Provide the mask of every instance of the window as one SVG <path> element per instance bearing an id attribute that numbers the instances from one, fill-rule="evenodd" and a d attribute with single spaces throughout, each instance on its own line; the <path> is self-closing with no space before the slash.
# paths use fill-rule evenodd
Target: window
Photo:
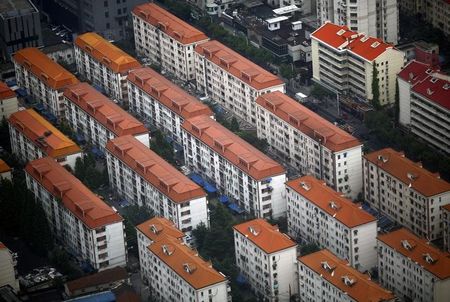
<path id="1" fill-rule="evenodd" d="M 104 2 L 104 7 L 108 7 L 108 1 L 106 0 Z"/>
<path id="2" fill-rule="evenodd" d="M 109 12 L 105 12 L 105 17 L 108 18 L 109 18 Z"/>

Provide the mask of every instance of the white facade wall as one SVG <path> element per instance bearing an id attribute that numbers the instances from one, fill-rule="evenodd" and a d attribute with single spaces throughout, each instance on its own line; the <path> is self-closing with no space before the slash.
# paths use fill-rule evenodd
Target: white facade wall
<path id="1" fill-rule="evenodd" d="M 410 125 L 411 117 L 411 84 L 405 81 L 399 77 L 397 77 L 397 79 L 399 90 L 399 123 L 404 126 L 408 126 Z"/>
<path id="2" fill-rule="evenodd" d="M 0 173 L 0 179 L 5 179 L 11 181 L 12 181 L 12 176 L 11 171 L 8 171 Z"/>
<path id="3" fill-rule="evenodd" d="M 82 49 L 74 45 L 75 53 L 75 59 L 77 70 L 81 76 L 85 77 L 88 80 L 94 85 L 101 87 L 110 98 L 126 102 L 128 98 L 126 82 L 127 74 L 116 73 L 105 65 L 98 61 Z"/>
<path id="4" fill-rule="evenodd" d="M 420 302 L 447 302 L 450 295 L 450 278 L 442 280 L 408 257 L 406 257 L 388 245 L 378 240 L 378 272 L 379 280 L 382 286 L 393 291 L 399 297 L 410 300 Z"/>
<path id="5" fill-rule="evenodd" d="M 164 71 L 169 72 L 176 77 L 185 81 L 193 80 L 195 79 L 194 56 L 194 50 L 195 46 L 208 40 L 207 39 L 193 43 L 185 44 L 181 43 L 164 32 L 141 18 L 133 14 L 133 24 L 135 40 L 135 46 L 138 56 L 140 56 L 148 58 L 155 63 L 161 66 Z"/>
<path id="6" fill-rule="evenodd" d="M 247 281 L 251 286 L 252 290 L 258 294 L 263 296 L 266 301 L 274 302 L 275 301 L 285 302 L 290 301 L 290 295 L 298 293 L 296 260 L 297 254 L 297 250 L 296 246 L 272 253 L 267 253 L 236 230 L 235 229 L 234 234 L 236 264 L 242 275 L 244 275 Z"/>
<path id="7" fill-rule="evenodd" d="M 26 172 L 27 188 L 33 193 L 36 199 L 40 202 L 48 220 L 50 228 L 54 235 L 60 239 L 66 249 L 75 254 L 80 260 L 88 260 L 94 269 L 102 270 L 118 266 L 126 266 L 127 257 L 124 228 L 123 222 L 112 223 L 96 229 L 92 229 L 87 226 L 62 204 L 59 198 L 52 195 L 32 177 Z"/>
<path id="8" fill-rule="evenodd" d="M 334 152 L 325 147 L 318 141 L 308 136 L 292 125 L 258 104 L 257 105 L 258 116 L 257 129 L 257 134 L 259 139 L 266 139 L 271 148 L 275 151 L 293 167 L 303 174 L 312 175 L 323 180 L 334 189 L 344 193 L 350 197 L 355 199 L 362 189 L 362 145 L 350 149 Z"/>
<path id="9" fill-rule="evenodd" d="M 284 199 L 284 183 L 286 180 L 286 174 L 272 176 L 262 180 L 256 180 L 244 172 L 236 165 L 231 162 L 204 143 L 183 129 L 183 146 L 186 165 L 193 171 L 200 174 L 204 177 L 213 181 L 224 194 L 238 202 L 240 207 L 247 212 L 259 217 L 263 217 L 267 218 L 271 216 L 275 218 L 285 215 L 286 209 L 286 203 Z"/>
<path id="10" fill-rule="evenodd" d="M 152 210 L 157 215 L 162 216 L 170 220 L 175 224 L 177 228 L 186 233 L 188 239 L 191 240 L 191 231 L 201 223 L 209 227 L 209 217 L 206 197 L 197 198 L 181 203 L 175 202 L 144 178 L 119 159 L 107 151 L 106 154 L 108 173 L 111 186 L 122 196 L 132 203 L 141 206 L 145 206 Z"/>
<path id="11" fill-rule="evenodd" d="M 231 111 L 240 118 L 255 126 L 257 125 L 256 99 L 262 94 L 277 91 L 285 92 L 285 83 L 262 89 L 256 89 L 233 75 L 221 67 L 210 61 L 195 51 L 195 72 L 197 88 L 200 91 L 211 97 L 212 100 L 216 101 L 222 106 Z"/>
<path id="12" fill-rule="evenodd" d="M 95 145 L 104 152 L 108 141 L 117 137 L 117 135 L 111 131 L 88 113 L 78 106 L 73 102 L 66 98 L 65 97 L 67 106 L 66 115 L 66 120 L 69 125 L 74 132 L 77 133 L 83 134 L 86 140 Z M 149 147 L 149 133 L 144 133 L 135 136 L 138 140 L 148 147 Z"/>
<path id="13" fill-rule="evenodd" d="M 11 114 L 17 112 L 18 110 L 18 102 L 17 97 L 11 97 L 13 98 L 9 98 L 1 100 L 0 101 L 0 118 L 1 120 L 6 119 L 8 119 Z"/>
<path id="14" fill-rule="evenodd" d="M 329 250 L 337 256 L 348 261 L 352 266 L 361 271 L 369 270 L 376 265 L 376 247 L 377 225 L 376 221 L 353 227 L 349 227 L 323 210 L 312 202 L 288 187 L 286 189 L 286 196 L 288 208 L 287 214 L 288 232 L 290 236 L 299 240 L 316 243 L 321 247 Z"/>
<path id="15" fill-rule="evenodd" d="M 9 284 L 16 293 L 20 291 L 18 276 L 16 269 L 17 264 L 17 260 L 10 250 L 6 247 L 0 247 L 0 287 L 1 287 Z"/>
<path id="16" fill-rule="evenodd" d="M 40 158 L 48 156 L 43 150 L 21 132 L 13 126 L 9 124 L 9 129 L 12 153 L 16 155 L 22 162 L 28 162 Z M 73 170 L 75 167 L 76 159 L 82 157 L 82 151 L 62 157 L 55 158 L 56 161 L 63 166 L 66 165 L 70 166 Z"/>
<path id="17" fill-rule="evenodd" d="M 26 89 L 27 93 L 34 97 L 35 100 L 42 103 L 49 112 L 58 118 L 64 117 L 64 113 L 65 107 L 63 95 L 64 89 L 58 90 L 54 89 L 48 86 L 31 72 L 13 60 L 15 68 L 16 79 L 17 81 L 17 85 Z"/>
<path id="18" fill-rule="evenodd" d="M 450 203 L 450 191 L 440 194 L 432 196 L 425 196 L 414 189 L 394 176 L 385 171 L 380 167 L 366 159 L 363 159 L 364 187 L 364 198 L 371 206 L 401 225 L 409 229 L 420 237 L 424 237 L 430 240 L 434 240 L 442 236 L 441 211 L 441 206 L 445 205 Z"/>

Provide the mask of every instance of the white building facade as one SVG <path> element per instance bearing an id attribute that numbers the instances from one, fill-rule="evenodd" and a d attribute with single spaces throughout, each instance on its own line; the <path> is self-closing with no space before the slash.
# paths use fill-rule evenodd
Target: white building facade
<path id="1" fill-rule="evenodd" d="M 207 180 L 213 182 L 221 192 L 235 202 L 245 211 L 260 218 L 277 217 L 284 216 L 286 211 L 286 203 L 284 197 L 284 183 L 286 179 L 286 171 L 282 166 L 255 148 L 221 125 L 207 116 L 203 115 L 186 120 L 182 125 L 183 133 L 183 146 L 186 166 L 192 171 L 197 173 Z"/>
<path id="2" fill-rule="evenodd" d="M 299 301 L 304 302 L 325 301 L 350 302 L 367 301 L 388 302 L 398 301 L 393 293 L 383 288 L 372 280 L 368 274 L 363 274 L 349 266 L 348 262 L 339 258 L 328 250 L 324 249 L 298 258 Z"/>
<path id="3" fill-rule="evenodd" d="M 426 240 L 416 236 L 407 230 L 403 228 L 386 234 L 383 234 L 378 237 L 378 274 L 380 283 L 388 289 L 392 290 L 399 298 L 406 301 L 431 302 L 447 302 L 450 295 L 450 259 L 446 253 L 434 247 Z"/>
<path id="4" fill-rule="evenodd" d="M 60 241 L 67 250 L 77 256 L 79 260 L 86 261 L 95 269 L 99 270 L 126 265 L 127 257 L 123 219 L 119 214 L 100 199 L 64 168 L 57 164 L 53 159 L 47 157 L 29 162 L 25 169 L 27 188 L 32 192 L 36 199 L 42 206 L 52 232 Z"/>
<path id="5" fill-rule="evenodd" d="M 280 232 L 277 226 L 273 226 L 263 219 L 254 219 L 234 226 L 234 239 L 236 264 L 240 272 L 257 295 L 261 300 L 273 302 L 274 301 L 290 301 L 290 296 L 298 293 L 296 268 L 297 244 L 286 235 Z"/>
<path id="6" fill-rule="evenodd" d="M 61 165 L 67 165 L 74 169 L 77 158 L 82 157 L 82 151 L 80 147 L 62 133 L 36 112 L 32 108 L 27 110 L 19 111 L 11 115 L 8 121 L 12 153 L 21 161 L 25 163 L 32 160 L 48 156 L 52 157 Z"/>
<path id="7" fill-rule="evenodd" d="M 146 67 L 131 71 L 128 77 L 129 110 L 145 122 L 160 130 L 171 137 L 180 145 L 182 144 L 181 126 L 185 119 L 201 115 L 205 115 L 213 117 L 213 113 L 210 108 L 185 91 L 150 68 Z"/>
<path id="8" fill-rule="evenodd" d="M 103 90 L 107 95 L 113 99 L 126 103 L 128 99 L 126 80 L 128 72 L 132 69 L 141 67 L 140 63 L 134 58 L 127 54 L 117 47 L 112 44 L 96 33 L 90 32 L 78 36 L 75 40 L 74 44 L 75 54 L 75 61 L 79 74 L 89 81 Z"/>
<path id="9" fill-rule="evenodd" d="M 0 81 L 0 119 L 4 119 L 2 118 L 8 119 L 11 114 L 17 111 L 18 111 L 18 102 L 17 97 L 14 91 L 9 88 L 4 82 Z"/>
<path id="10" fill-rule="evenodd" d="M 351 93 L 368 100 L 373 100 L 375 94 L 372 90 L 374 73 L 374 68 L 376 69 L 379 95 L 378 100 L 380 105 L 384 105 L 393 103 L 395 99 L 396 87 L 396 76 L 403 66 L 405 58 L 404 53 L 394 48 L 393 45 L 385 43 L 381 40 L 364 34 L 349 30 L 347 27 L 338 25 L 331 23 L 326 23 L 311 34 L 312 44 L 313 80 L 338 93 Z"/>
<path id="11" fill-rule="evenodd" d="M 133 9 L 132 13 L 135 42 L 135 46 L 138 56 L 146 57 L 156 64 L 161 65 L 162 70 L 170 73 L 181 80 L 187 81 L 195 79 L 194 56 L 194 49 L 196 45 L 203 43 L 210 40 L 205 34 L 154 3 L 146 3 L 137 6 Z"/>
<path id="12" fill-rule="evenodd" d="M 362 170 L 361 166 L 362 154 L 362 145 L 357 139 L 338 127 L 332 124 L 281 92 L 272 92 L 261 96 L 256 100 L 258 117 L 257 128 L 257 134 L 259 139 L 266 139 L 271 149 L 303 175 L 313 175 L 317 178 L 325 180 L 328 185 L 354 199 L 362 190 Z"/>
<path id="13" fill-rule="evenodd" d="M 197 226 L 202 223 L 208 227 L 209 223 L 206 195 L 202 188 L 197 185 L 147 147 L 129 135 L 110 140 L 107 145 L 107 166 L 111 186 L 122 196 L 131 203 L 151 209 L 155 214 L 171 220 L 180 230 L 188 235 L 187 240 L 191 240 L 191 231 Z"/>
<path id="14" fill-rule="evenodd" d="M 237 116 L 256 127 L 257 119 L 256 106 L 255 101 L 259 95 L 273 91 L 278 91 L 285 92 L 285 85 L 281 79 L 235 52 L 217 41 L 211 41 L 198 45 L 195 50 L 195 70 L 197 89 L 205 94 L 222 106 L 231 111 Z"/>
<path id="15" fill-rule="evenodd" d="M 20 291 L 20 287 L 18 277 L 17 268 L 17 254 L 15 254 L 8 249 L 4 243 L 0 242 L 0 287 L 8 285 L 17 293 Z"/>
<path id="16" fill-rule="evenodd" d="M 377 224 L 376 218 L 363 210 L 337 192 L 326 186 L 324 182 L 311 176 L 304 176 L 287 182 L 286 187 L 288 234 L 292 237 L 311 243 L 315 243 L 321 247 L 329 250 L 340 258 L 345 259 L 355 268 L 362 272 L 367 271 L 376 266 L 377 260 L 376 248 Z"/>
<path id="17" fill-rule="evenodd" d="M 420 163 L 416 163 L 406 158 L 403 153 L 387 148 L 366 154 L 363 159 L 364 189 L 364 199 L 371 206 L 401 225 L 406 227 L 414 233 L 431 241 L 442 237 L 442 206 L 450 204 L 450 184 L 442 179 L 437 175 L 425 170 Z"/>
<path id="18" fill-rule="evenodd" d="M 64 93 L 64 98 L 67 105 L 66 116 L 66 120 L 68 124 L 74 132 L 82 136 L 92 144 L 98 146 L 100 150 L 104 152 L 108 141 L 117 137 L 125 135 L 132 135 L 147 147 L 149 147 L 149 143 L 150 137 L 148 129 L 142 123 L 132 116 L 126 111 L 95 89 L 87 83 L 79 83 L 68 88 Z"/>
<path id="19" fill-rule="evenodd" d="M 443 231 L 443 237 L 444 249 L 450 252 L 450 204 L 448 204 L 442 207 L 442 211 Z"/>
<path id="20" fill-rule="evenodd" d="M 26 89 L 27 93 L 33 97 L 37 101 L 43 104 L 46 109 L 57 118 L 64 118 L 64 114 L 65 106 L 62 95 L 65 88 L 78 82 L 76 77 L 46 55 L 36 48 L 24 48 L 15 53 L 12 59 L 14 66 L 17 85 Z"/>

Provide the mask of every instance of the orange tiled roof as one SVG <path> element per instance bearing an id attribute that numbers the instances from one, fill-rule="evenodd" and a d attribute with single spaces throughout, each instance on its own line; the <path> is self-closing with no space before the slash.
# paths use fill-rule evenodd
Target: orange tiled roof
<path id="1" fill-rule="evenodd" d="M 0 249 L 6 249 L 7 248 L 1 241 L 0 244 Z"/>
<path id="2" fill-rule="evenodd" d="M 4 160 L 0 159 L 0 173 L 8 172 L 12 170 Z"/>
<path id="3" fill-rule="evenodd" d="M 189 44 L 202 41 L 209 39 L 205 34 L 194 27 L 183 21 L 166 10 L 153 3 L 146 3 L 137 6 L 133 9 L 132 13 L 146 22 L 158 28 L 176 40 L 183 44 Z"/>
<path id="4" fill-rule="evenodd" d="M 53 89 L 61 89 L 73 84 L 75 84 L 79 82 L 77 78 L 71 73 L 55 62 L 39 50 L 36 48 L 25 48 L 20 50 L 13 56 L 13 60 L 31 72 L 45 84 Z"/>
<path id="5" fill-rule="evenodd" d="M 93 32 L 89 32 L 78 36 L 75 41 L 75 45 L 91 56 L 97 61 L 106 66 L 114 72 L 117 73 L 126 73 L 131 69 L 141 67 L 140 63 L 134 58 L 129 55 L 99 35 Z"/>
<path id="6" fill-rule="evenodd" d="M 194 199 L 206 196 L 206 193 L 196 184 L 180 172 L 135 138 L 129 135 L 125 135 L 108 141 L 106 148 L 109 152 L 119 159 L 140 175 L 165 195 L 169 197 L 173 202 L 182 203 Z"/>
<path id="7" fill-rule="evenodd" d="M 0 81 L 0 100 L 4 100 L 9 99 L 16 97 L 16 96 L 15 92 L 8 87 L 4 82 Z"/>
<path id="8" fill-rule="evenodd" d="M 244 236 L 265 252 L 269 254 L 284 250 L 289 248 L 296 247 L 297 244 L 287 235 L 279 231 L 278 227 L 270 224 L 263 219 L 259 218 L 253 220 L 247 221 L 243 223 L 233 226 L 234 230 L 235 230 Z"/>
<path id="9" fill-rule="evenodd" d="M 285 174 L 285 169 L 278 163 L 224 127 L 214 120 L 207 116 L 203 115 L 192 118 L 184 121 L 182 128 L 191 134 L 232 163 L 244 172 L 257 180 L 277 175 Z"/>
<path id="10" fill-rule="evenodd" d="M 323 118 L 297 102 L 285 94 L 278 91 L 273 92 L 261 95 L 256 101 L 256 103 L 280 118 L 313 139 L 317 140 L 321 139 L 323 142 L 322 144 L 329 149 L 336 152 L 362 145 L 356 138 Z"/>
<path id="11" fill-rule="evenodd" d="M 80 147 L 57 129 L 35 111 L 32 109 L 26 109 L 28 110 L 19 111 L 12 114 L 9 119 L 8 122 L 43 151 L 46 154 L 54 158 L 62 157 L 81 152 Z"/>
<path id="12" fill-rule="evenodd" d="M 398 152 L 390 148 L 385 148 L 365 155 L 363 157 L 383 170 L 395 177 L 402 182 L 407 185 L 411 184 L 412 188 L 421 194 L 428 197 L 450 191 L 450 183 L 440 178 L 438 174 L 434 174 L 422 167 L 421 163 L 415 163 L 407 158 L 405 156 L 402 152 Z"/>
<path id="13" fill-rule="evenodd" d="M 440 279 L 446 279 L 450 278 L 450 254 L 442 251 L 434 247 L 426 240 L 416 236 L 405 228 L 402 228 L 395 231 L 385 234 L 380 235 L 376 238 L 396 251 L 422 267 Z M 428 262 L 426 259 L 426 255 L 430 256 L 432 261 Z"/>
<path id="14" fill-rule="evenodd" d="M 284 85 L 283 81 L 275 75 L 264 69 L 217 41 L 213 40 L 197 45 L 195 51 L 203 56 L 215 64 L 249 85 L 256 89 L 265 89 L 274 86 Z"/>
<path id="15" fill-rule="evenodd" d="M 24 170 L 51 194 L 55 197 L 60 198 L 64 206 L 88 227 L 92 229 L 98 228 L 107 225 L 123 221 L 121 216 L 91 191 L 73 175 L 51 158 L 47 157 L 29 162 Z"/>
<path id="16" fill-rule="evenodd" d="M 66 286 L 71 295 L 76 296 L 80 293 L 73 293 L 76 291 L 80 291 L 84 293 L 84 291 L 90 292 L 90 288 L 101 286 L 109 285 L 114 283 L 128 280 L 129 277 L 126 269 L 122 267 L 116 267 L 105 270 L 89 275 L 84 276 L 80 278 L 67 282 Z"/>
<path id="17" fill-rule="evenodd" d="M 212 116 L 213 114 L 210 108 L 164 77 L 149 67 L 132 70 L 126 79 L 157 100 L 172 111 L 179 115 L 184 119 L 185 119 L 199 115 L 205 115 Z"/>
<path id="18" fill-rule="evenodd" d="M 148 220 L 135 227 L 148 238 L 154 242 L 163 236 L 169 236 L 174 238 L 181 239 L 186 235 L 176 227 L 173 222 L 163 217 L 155 217 Z"/>
<path id="19" fill-rule="evenodd" d="M 443 209 L 449 212 L 450 212 L 450 204 L 449 204 L 442 206 Z"/>
<path id="20" fill-rule="evenodd" d="M 131 115 L 95 89 L 87 83 L 81 83 L 69 87 L 65 90 L 64 95 L 67 99 L 75 104 L 101 124 L 112 132 L 117 136 L 128 135 L 126 134 L 137 135 L 148 132 L 148 129 L 139 121 Z"/>
<path id="21" fill-rule="evenodd" d="M 341 194 L 328 187 L 325 182 L 318 179 L 312 176 L 304 176 L 290 181 L 285 184 L 296 192 L 301 195 L 334 218 L 350 228 L 356 227 L 360 225 L 376 221 L 376 218 L 365 211 Z"/>
<path id="22" fill-rule="evenodd" d="M 393 45 L 386 43 L 382 40 L 377 38 L 365 36 L 349 30 L 347 26 L 336 25 L 328 22 L 323 25 L 311 34 L 312 37 L 325 43 L 334 48 L 341 49 L 345 49 L 369 61 L 372 61 L 382 54 L 388 49 L 394 48 Z"/>
<path id="23" fill-rule="evenodd" d="M 362 302 L 378 302 L 394 300 L 395 298 L 393 293 L 383 288 L 379 285 L 371 280 L 370 276 L 363 274 L 351 267 L 347 261 L 339 258 L 330 252 L 329 250 L 323 249 L 323 250 L 297 258 L 300 262 L 318 274 L 324 279 L 349 296 L 355 301 Z M 344 281 L 346 276 L 354 281 L 353 285 L 347 285 Z"/>
<path id="24" fill-rule="evenodd" d="M 148 249 L 163 262 L 194 288 L 198 290 L 219 283 L 226 282 L 226 278 L 212 267 L 212 263 L 204 260 L 199 256 L 197 251 L 191 249 L 175 238 L 163 236 L 161 238 L 149 246 Z"/>

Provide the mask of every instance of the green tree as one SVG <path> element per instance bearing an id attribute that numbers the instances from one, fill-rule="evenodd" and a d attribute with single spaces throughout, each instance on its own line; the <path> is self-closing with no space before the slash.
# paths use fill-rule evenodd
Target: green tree
<path id="1" fill-rule="evenodd" d="M 394 107 L 395 113 L 395 123 L 398 124 L 399 122 L 399 116 L 400 110 L 399 105 L 400 107 L 399 100 L 399 88 L 398 81 L 396 81 L 395 99 L 395 103 Z"/>
<path id="2" fill-rule="evenodd" d="M 175 164 L 175 159 L 174 150 L 170 143 L 166 141 L 161 131 L 157 130 L 152 136 L 150 147 L 152 150 L 168 162 L 172 164 Z"/>
<path id="3" fill-rule="evenodd" d="M 295 73 L 292 66 L 290 65 L 285 64 L 281 64 L 280 69 L 280 73 L 283 78 L 290 79 L 294 77 L 295 75 Z"/>
<path id="4" fill-rule="evenodd" d="M 315 98 L 319 100 L 323 100 L 328 97 L 332 97 L 334 94 L 334 93 L 326 89 L 322 86 L 316 83 L 315 82 L 311 90 L 310 95 Z"/>
<path id="5" fill-rule="evenodd" d="M 231 120 L 230 127 L 229 129 L 233 132 L 235 132 L 233 133 L 239 132 L 240 128 L 239 122 L 238 122 L 237 118 L 233 116 Z"/>
<path id="6" fill-rule="evenodd" d="M 300 254 L 303 256 L 316 252 L 320 250 L 320 247 L 315 243 L 309 243 L 300 246 Z"/>
<path id="7" fill-rule="evenodd" d="M 9 129 L 7 121 L 4 117 L 1 121 L 0 126 L 0 139 L 1 145 L 6 151 L 11 152 L 11 147 L 10 140 Z"/>
<path id="8" fill-rule="evenodd" d="M 372 85 L 371 83 L 372 91 L 372 95 L 373 95 L 372 99 L 372 103 L 375 108 L 378 109 L 381 107 L 379 98 L 380 94 L 379 89 L 379 84 L 378 71 L 376 67 L 376 66 L 375 62 L 373 65 L 372 76 Z"/>
<path id="9" fill-rule="evenodd" d="M 251 131 L 240 131 L 238 134 L 240 137 L 259 150 L 264 153 L 266 153 L 268 145 L 267 140 L 263 139 L 259 139 L 255 133 Z"/>
<path id="10" fill-rule="evenodd" d="M 125 231 L 126 235 L 127 245 L 134 253 L 138 253 L 137 246 L 137 235 L 135 227 L 140 224 L 150 219 L 155 216 L 153 211 L 148 208 L 144 206 L 141 207 L 137 205 L 130 205 L 123 209 L 122 216 L 124 217 Z"/>

